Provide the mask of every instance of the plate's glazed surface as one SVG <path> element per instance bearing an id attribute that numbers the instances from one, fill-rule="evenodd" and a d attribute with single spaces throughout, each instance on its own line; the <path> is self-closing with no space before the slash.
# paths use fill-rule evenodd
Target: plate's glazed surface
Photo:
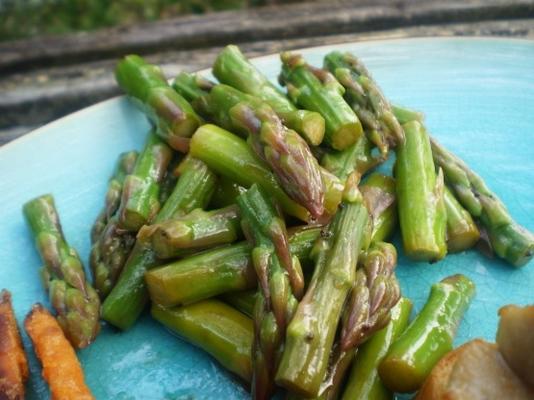
<path id="1" fill-rule="evenodd" d="M 502 199 L 516 219 L 530 230 L 534 230 L 534 42 L 490 39 L 413 39 L 346 44 L 336 48 L 355 52 L 366 63 L 390 100 L 425 111 L 429 131 L 476 170 Z M 49 192 L 54 195 L 67 239 L 87 262 L 90 246 L 89 229 L 102 205 L 107 180 L 118 153 L 141 146 L 149 126 L 144 117 L 124 98 L 116 98 L 99 104 L 52 123 L 0 149 L 0 181 L 2 204 L 0 211 L 0 287 L 11 290 L 19 324 L 34 302 L 49 303 L 38 278 L 39 259 L 21 213 L 21 204 L 34 196 Z M 122 333 L 105 327 L 94 344 L 79 353 L 89 385 L 98 399 L 248 399 L 246 391 L 210 357 L 167 332 L 146 314 L 132 330 Z M 473 251 L 452 255 L 433 265 L 411 262 L 401 255 L 397 269 L 404 295 L 414 300 L 416 312 L 424 304 L 431 283 L 451 274 L 461 272 L 472 278 L 477 284 L 477 294 L 458 332 L 457 345 L 473 337 L 495 338 L 498 307 L 510 303 L 525 304 L 534 302 L 534 261 L 518 271 L 497 260 L 490 260 Z M 31 378 L 28 387 L 30 399 L 48 399 L 47 389 L 25 334 L 25 344 L 31 356 Z M 255 59 L 255 64 L 274 81 L 279 69 L 278 56 Z M 324 54 L 334 47 L 306 49 L 304 55 L 312 64 L 320 65 Z"/>

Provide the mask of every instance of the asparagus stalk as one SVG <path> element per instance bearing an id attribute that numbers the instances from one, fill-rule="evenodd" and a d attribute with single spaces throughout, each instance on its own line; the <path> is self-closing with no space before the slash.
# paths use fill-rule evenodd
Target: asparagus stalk
<path id="1" fill-rule="evenodd" d="M 148 138 L 142 152 L 137 156 L 135 164 L 130 174 L 125 177 L 122 189 L 120 203 L 115 215 L 110 218 L 98 240 L 92 246 L 90 256 L 90 266 L 93 274 L 95 287 L 101 299 L 106 297 L 115 284 L 135 243 L 135 234 L 140 227 L 151 220 L 160 207 L 159 198 L 159 189 L 172 157 L 172 150 L 157 137 L 151 133 Z"/>
<path id="2" fill-rule="evenodd" d="M 138 155 L 137 151 L 131 151 L 120 154 L 113 174 L 109 181 L 107 191 L 105 197 L 105 204 L 94 223 L 91 232 L 91 243 L 94 244 L 100 237 L 109 221 L 116 212 L 120 204 L 121 195 L 125 178 L 132 172 Z"/>
<path id="3" fill-rule="evenodd" d="M 325 141 L 336 150 L 343 150 L 356 142 L 363 132 L 362 126 L 357 116 L 343 98 L 344 89 L 329 72 L 312 67 L 306 63 L 301 55 L 285 52 L 280 54 L 283 65 L 280 77 L 281 82 L 287 86 L 289 96 L 294 102 L 307 109 L 318 112 L 322 115 L 325 121 Z"/>
<path id="4" fill-rule="evenodd" d="M 165 307 L 170 307 L 183 304 L 188 304 L 224 293 L 255 288 L 258 284 L 251 256 L 251 246 L 245 242 L 228 246 L 214 249 L 150 270 L 145 275 L 145 279 L 152 301 Z M 320 227 L 307 227 L 291 232 L 288 238 L 290 253 L 299 258 L 302 264 L 306 266 L 313 243 L 320 235 Z"/>
<path id="5" fill-rule="evenodd" d="M 401 336 L 394 342 L 386 356 L 379 366 L 380 377 L 386 387 L 395 392 L 412 392 L 420 387 L 436 363 L 448 352 L 453 349 L 453 340 L 462 317 L 475 293 L 475 287 L 473 282 L 463 275 L 455 275 L 446 278 L 432 286 L 427 302 L 415 319 Z"/>
<path id="6" fill-rule="evenodd" d="M 242 225 L 248 239 L 253 244 L 252 255 L 252 261 L 258 280 L 260 290 L 254 312 L 254 339 L 252 351 L 253 359 L 253 377 L 252 394 L 255 399 L 268 399 L 274 390 L 274 375 L 277 365 L 277 356 L 283 343 L 287 323 L 291 319 L 304 288 L 304 281 L 301 267 L 297 258 L 291 255 L 289 248 L 285 224 L 273 205 L 257 185 L 253 185 L 249 190 L 237 199 L 242 215 Z"/>
<path id="7" fill-rule="evenodd" d="M 424 116 L 421 112 L 407 108 L 403 106 L 392 104 L 392 110 L 399 123 L 403 125 L 406 123 L 413 121 L 417 121 L 423 124 Z"/>
<path id="8" fill-rule="evenodd" d="M 202 97 L 205 107 L 216 122 L 220 125 L 232 131 L 242 132 L 248 136 L 248 141 L 255 153 L 268 164 L 286 193 L 294 200 L 305 207 L 316 220 L 324 213 L 324 191 L 322 179 L 317 160 L 313 156 L 307 144 L 295 131 L 288 129 L 283 125 L 281 120 L 269 105 L 226 85 L 221 84 L 213 87 L 208 95 Z"/>
<path id="9" fill-rule="evenodd" d="M 188 140 L 201 123 L 201 119 L 195 112 L 189 103 L 169 86 L 160 68 L 147 62 L 142 58 L 136 55 L 128 55 L 117 64 L 115 72 L 116 79 L 119 85 L 147 115 L 156 127 L 157 134 L 165 140 L 173 148 L 182 152 L 187 152 Z"/>
<path id="10" fill-rule="evenodd" d="M 383 159 L 387 158 L 389 147 L 404 142 L 404 133 L 402 128 L 394 114 L 388 101 L 361 61 L 352 54 L 335 51 L 326 55 L 324 59 L 324 68 L 331 72 L 345 89 L 345 98 L 360 120 L 369 138 L 379 149 Z"/>
<path id="11" fill-rule="evenodd" d="M 347 383 L 342 396 L 342 400 L 364 399 L 369 400 L 389 400 L 393 399 L 393 394 L 383 384 L 378 374 L 378 367 L 386 355 L 392 343 L 400 336 L 407 326 L 412 307 L 412 303 L 406 298 L 401 298 L 395 307 L 391 310 L 391 320 L 388 325 L 375 334 L 357 350 L 355 358 L 353 362 L 351 370 L 347 378 Z"/>
<path id="12" fill-rule="evenodd" d="M 238 208 L 234 205 L 219 210 L 205 211 L 201 209 L 196 209 L 184 216 L 176 219 L 172 219 L 150 225 L 146 225 L 138 232 L 137 239 L 153 250 L 158 258 L 165 259 L 181 256 L 190 252 L 236 241 L 240 235 L 240 221 Z"/>
<path id="13" fill-rule="evenodd" d="M 224 177 L 220 177 L 214 193 L 210 203 L 209 208 L 223 208 L 235 204 L 237 197 L 246 191 L 246 188 L 236 183 L 231 180 Z"/>
<path id="14" fill-rule="evenodd" d="M 153 318 L 178 335 L 209 353 L 224 367 L 234 373 L 247 382 L 251 382 L 252 374 L 251 352 L 253 337 L 253 324 L 249 318 L 219 300 L 207 300 L 190 305 L 172 309 L 167 309 L 154 304 L 151 311 Z"/>
<path id="15" fill-rule="evenodd" d="M 75 347 L 82 348 L 90 344 L 98 334 L 100 329 L 99 319 L 100 303 L 97 293 L 86 280 L 83 266 L 76 250 L 68 245 L 64 237 L 52 195 L 43 195 L 26 203 L 22 209 L 35 239 L 36 245 L 44 264 L 41 270 L 41 274 L 45 287 L 49 293 L 50 301 L 57 313 L 57 319 L 68 338 Z"/>
<path id="16" fill-rule="evenodd" d="M 115 326 L 124 330 L 132 326 L 140 315 L 148 301 L 148 293 L 144 281 L 144 275 L 146 271 L 160 264 L 154 252 L 139 242 L 134 247 L 115 286 L 104 302 L 102 308 L 102 318 Z M 208 204 L 216 183 L 216 177 L 202 161 L 187 156 L 177 169 L 180 175 L 174 190 L 153 221 L 157 223 L 186 214 L 197 208 L 203 208 Z"/>
<path id="17" fill-rule="evenodd" d="M 241 291 L 224 293 L 219 298 L 241 312 L 251 318 L 254 316 L 254 309 L 259 293 L 257 290 L 253 289 L 251 290 L 247 290 Z"/>
<path id="18" fill-rule="evenodd" d="M 434 262 L 444 257 L 446 253 L 446 211 L 443 199 L 444 184 L 441 170 L 436 174 L 431 152 L 429 138 L 423 126 L 416 120 L 403 125 L 406 137 L 405 143 L 398 145 L 395 169 L 399 216 L 404 249 L 407 255 L 416 260 Z"/>
<path id="19" fill-rule="evenodd" d="M 447 217 L 447 248 L 449 252 L 461 252 L 474 246 L 480 237 L 480 233 L 470 214 L 461 205 L 451 192 L 447 186 L 445 186 L 444 199 Z"/>
<path id="20" fill-rule="evenodd" d="M 206 124 L 199 128 L 191 140 L 191 155 L 205 162 L 215 172 L 245 187 L 249 187 L 256 183 L 277 201 L 285 212 L 304 221 L 308 221 L 310 216 L 307 210 L 293 200 L 282 190 L 275 177 L 269 170 L 267 166 L 256 157 L 244 140 L 214 125 Z M 326 191 L 324 205 L 326 212 L 330 215 L 334 213 L 339 204 L 341 187 L 335 177 L 322 175 Z"/>
<path id="21" fill-rule="evenodd" d="M 325 122 L 322 116 L 317 112 L 305 110 L 298 110 L 280 90 L 275 86 L 256 68 L 251 64 L 241 52 L 237 46 L 229 45 L 222 50 L 217 57 L 213 66 L 213 73 L 220 82 L 234 87 L 243 92 L 258 98 L 269 105 L 278 115 L 283 121 L 284 125 L 296 131 L 303 136 L 310 145 L 318 146 L 322 141 L 324 136 L 325 126 Z"/>
<path id="22" fill-rule="evenodd" d="M 397 212 L 395 190 L 395 182 L 393 178 L 377 173 L 372 173 L 360 187 L 361 192 L 370 215 L 372 222 L 371 242 L 380 242 L 386 240 L 393 232 L 397 224 Z"/>
<path id="23" fill-rule="evenodd" d="M 314 248 L 316 263 L 315 271 L 308 289 L 287 329 L 285 348 L 281 360 L 276 376 L 276 383 L 300 395 L 311 397 L 318 395 L 320 387 L 326 373 L 338 323 L 340 319 L 345 301 L 354 281 L 358 254 L 362 246 L 368 222 L 368 213 L 360 196 L 352 199 L 342 206 L 316 243 Z"/>
<path id="24" fill-rule="evenodd" d="M 431 139 L 432 151 L 436 165 L 442 169 L 448 183 L 459 201 L 473 217 L 477 219 L 485 231 L 494 252 L 513 266 L 519 267 L 524 265 L 530 261 L 534 254 L 534 235 L 514 221 L 505 206 L 495 194 L 486 185 L 482 178 L 476 174 L 461 160 L 442 146 L 436 140 Z"/>

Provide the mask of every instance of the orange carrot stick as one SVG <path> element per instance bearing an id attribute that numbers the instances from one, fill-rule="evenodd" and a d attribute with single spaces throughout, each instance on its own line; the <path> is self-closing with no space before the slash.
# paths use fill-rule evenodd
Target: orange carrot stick
<path id="1" fill-rule="evenodd" d="M 24 383 L 28 377 L 28 366 L 21 339 L 17 326 L 11 302 L 11 295 L 7 290 L 3 290 L 0 294 L 0 399 L 5 400 L 24 400 Z"/>
<path id="2" fill-rule="evenodd" d="M 82 369 L 72 346 L 65 336 L 60 326 L 54 317 L 41 304 L 35 304 L 25 320 L 25 328 L 32 341 L 37 356 L 41 362 L 43 369 L 42 373 L 43 377 L 48 383 L 53 400 L 95 400 L 85 383 Z"/>

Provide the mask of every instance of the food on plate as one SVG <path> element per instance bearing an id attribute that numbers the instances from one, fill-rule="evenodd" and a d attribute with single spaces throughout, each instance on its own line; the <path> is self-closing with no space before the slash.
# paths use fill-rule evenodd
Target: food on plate
<path id="1" fill-rule="evenodd" d="M 33 344 L 34 350 L 42 366 L 42 375 L 49 386 L 52 400 L 72 399 L 87 400 L 93 400 L 94 398 L 85 382 L 83 371 L 73 348 L 65 336 L 58 322 L 41 304 L 35 304 L 23 323 Z"/>
<path id="2" fill-rule="evenodd" d="M 534 389 L 534 305 L 520 307 L 513 305 L 509 305 L 499 309 L 500 320 L 496 340 L 499 350 L 510 367 L 527 385 Z"/>
<path id="3" fill-rule="evenodd" d="M 0 291 L 0 399 L 11 400 L 23 400 L 25 397 L 25 384 L 29 375 L 28 364 L 12 306 L 11 295 L 7 290 Z"/>
<path id="4" fill-rule="evenodd" d="M 51 195 L 43 195 L 28 202 L 24 205 L 23 209 L 27 222 L 34 237 L 35 243 L 44 264 L 40 271 L 43 283 L 49 294 L 50 302 L 57 313 L 58 321 L 71 343 L 77 348 L 87 347 L 96 337 L 100 330 L 100 301 L 97 293 L 87 280 L 82 263 L 75 249 L 68 245 L 64 237 L 54 200 Z"/>
<path id="5" fill-rule="evenodd" d="M 432 286 L 427 302 L 421 311 L 414 320 L 398 339 L 393 343 L 387 355 L 382 361 L 379 367 L 380 378 L 389 389 L 396 392 L 412 392 L 420 388 L 436 363 L 453 348 L 453 340 L 460 322 L 474 295 L 475 291 L 474 283 L 464 275 L 454 275 L 444 279 Z"/>
<path id="6" fill-rule="evenodd" d="M 500 400 L 504 399 L 527 400 L 534 398 L 534 390 L 530 388 L 515 375 L 503 358 L 496 345 L 479 339 L 475 339 L 448 353 L 433 369 L 415 400 Z"/>
<path id="7" fill-rule="evenodd" d="M 470 214 L 462 206 L 456 199 L 447 186 L 444 186 L 444 200 L 446 212 L 447 224 L 447 235 L 446 233 L 447 249 L 448 252 L 458 252 L 466 250 L 474 246 L 480 238 L 480 233 L 478 228 Z"/>
<path id="8" fill-rule="evenodd" d="M 402 125 L 405 132 L 405 141 L 399 144 L 394 172 L 396 183 L 400 226 L 402 235 L 403 248 L 406 255 L 415 260 L 434 262 L 443 258 L 446 253 L 446 211 L 443 197 L 444 185 L 442 172 L 436 173 L 429 142 L 429 137 L 423 125 L 416 121 L 412 121 Z"/>

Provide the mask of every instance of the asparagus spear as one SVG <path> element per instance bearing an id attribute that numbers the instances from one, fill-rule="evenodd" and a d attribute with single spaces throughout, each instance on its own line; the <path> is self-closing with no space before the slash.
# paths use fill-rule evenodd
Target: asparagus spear
<path id="1" fill-rule="evenodd" d="M 201 123 L 201 119 L 195 112 L 189 103 L 169 86 L 160 68 L 147 62 L 142 58 L 136 55 L 128 55 L 118 62 L 115 72 L 115 76 L 119 85 L 147 115 L 156 127 L 157 134 L 165 140 L 173 148 L 182 152 L 187 152 L 189 138 Z"/>
<path id="2" fill-rule="evenodd" d="M 393 178 L 377 173 L 372 173 L 359 188 L 369 211 L 372 222 L 371 242 L 380 242 L 386 240 L 393 232 L 397 224 L 397 212 L 395 190 L 395 182 Z"/>
<path id="3" fill-rule="evenodd" d="M 125 178 L 131 173 L 134 167 L 138 154 L 136 151 L 131 151 L 120 154 L 113 174 L 109 181 L 105 199 L 105 204 L 103 209 L 99 214 L 93 225 L 91 232 L 91 243 L 95 243 L 99 239 L 111 217 L 115 214 L 120 204 L 121 195 Z"/>
<path id="4" fill-rule="evenodd" d="M 83 266 L 75 249 L 69 246 L 64 237 L 52 195 L 43 195 L 26 203 L 22 209 L 35 239 L 36 245 L 44 264 L 41 270 L 43 282 L 49 293 L 50 301 L 58 314 L 57 319 L 68 338 L 75 347 L 82 348 L 90 344 L 96 337 L 100 329 L 99 319 L 100 303 L 97 293 L 86 280 Z"/>
<path id="5" fill-rule="evenodd" d="M 229 206 L 235 204 L 237 197 L 246 191 L 246 188 L 238 184 L 227 178 L 223 177 L 219 177 L 217 185 L 208 208 L 221 208 Z"/>
<path id="6" fill-rule="evenodd" d="M 296 103 L 307 109 L 319 112 L 325 120 L 325 141 L 336 150 L 343 150 L 356 142 L 363 132 L 362 126 L 357 116 L 343 98 L 344 89 L 329 72 L 315 68 L 307 64 L 301 55 L 285 52 L 280 54 L 283 66 L 280 78 L 281 82 L 287 86 L 289 97 Z"/>
<path id="7" fill-rule="evenodd" d="M 234 87 L 243 92 L 251 95 L 260 99 L 269 105 L 278 115 L 283 120 L 283 124 L 296 131 L 304 137 L 310 145 L 318 146 L 322 141 L 324 136 L 325 126 L 325 122 L 322 116 L 317 112 L 305 110 L 298 110 L 280 90 L 276 87 L 257 69 L 251 64 L 241 52 L 237 46 L 229 45 L 222 50 L 217 57 L 213 66 L 213 74 L 220 82 Z"/>
<path id="8" fill-rule="evenodd" d="M 144 275 L 147 270 L 158 265 L 159 261 L 153 251 L 138 242 L 134 247 L 115 286 L 104 302 L 102 308 L 102 318 L 115 326 L 124 330 L 129 328 L 137 319 L 147 303 L 148 299 L 148 293 L 144 281 Z M 174 190 L 153 221 L 157 223 L 191 212 L 194 208 L 202 208 L 208 204 L 216 183 L 216 177 L 204 163 L 188 156 L 179 166 L 178 171 L 180 175 Z"/>
<path id="9" fill-rule="evenodd" d="M 307 144 L 295 131 L 288 129 L 283 125 L 281 120 L 269 105 L 226 85 L 220 84 L 213 87 L 208 95 L 202 97 L 205 108 L 218 124 L 232 131 L 242 132 L 248 136 L 248 141 L 255 153 L 268 164 L 286 193 L 298 203 L 304 206 L 315 219 L 319 218 L 324 213 L 324 189 L 318 163 Z"/>
<path id="10" fill-rule="evenodd" d="M 125 177 L 122 189 L 120 203 L 115 215 L 110 218 L 98 240 L 92 246 L 90 256 L 90 266 L 93 274 L 95 287 L 101 299 L 106 297 L 115 284 L 130 253 L 135 242 L 135 234 L 140 227 L 151 220 L 160 207 L 159 198 L 159 190 L 172 156 L 172 150 L 157 137 L 151 133 L 147 139 L 144 149 L 136 158 L 136 162 L 130 174 Z"/>
<path id="11" fill-rule="evenodd" d="M 413 121 L 418 121 L 423 123 L 424 119 L 424 115 L 421 112 L 407 108 L 403 106 L 392 104 L 392 110 L 399 123 L 403 125 L 406 123 Z"/>
<path id="12" fill-rule="evenodd" d="M 307 291 L 287 329 L 285 348 L 281 360 L 276 376 L 276 382 L 290 390 L 304 396 L 317 396 L 327 369 L 330 353 L 334 342 L 336 330 L 345 301 L 354 281 L 358 254 L 362 246 L 368 225 L 368 213 L 361 197 L 356 196 L 342 206 L 316 243 L 314 248 L 316 267 Z"/>
<path id="13" fill-rule="evenodd" d="M 436 174 L 431 152 L 429 138 L 423 126 L 416 120 L 403 125 L 406 137 L 405 142 L 398 146 L 395 169 L 399 216 L 404 248 L 407 255 L 416 260 L 434 262 L 444 257 L 446 253 L 446 212 L 443 197 L 443 175 L 441 170 Z"/>
<path id="14" fill-rule="evenodd" d="M 387 158 L 389 147 L 404 142 L 404 133 L 401 126 L 394 115 L 389 103 L 361 61 L 352 54 L 335 51 L 326 55 L 324 59 L 324 68 L 331 72 L 345 89 L 345 98 L 360 120 L 369 138 L 379 149 L 383 159 Z"/>
<path id="15" fill-rule="evenodd" d="M 191 303 L 227 292 L 251 289 L 257 287 L 257 280 L 250 253 L 251 249 L 250 245 L 244 242 L 229 246 L 217 248 L 150 270 L 145 275 L 145 279 L 152 301 L 165 307 Z M 306 227 L 292 232 L 288 239 L 291 253 L 300 259 L 302 264 L 306 265 L 313 244 L 320 234 L 320 227 Z"/>
<path id="16" fill-rule="evenodd" d="M 380 378 L 389 389 L 396 392 L 411 392 L 418 389 L 439 359 L 448 352 L 452 350 L 454 337 L 459 324 L 475 292 L 474 282 L 462 275 L 455 275 L 446 278 L 432 286 L 427 302 L 421 311 L 407 329 L 393 344 L 379 367 Z"/>
<path id="17" fill-rule="evenodd" d="M 222 300 L 246 315 L 251 318 L 253 317 L 255 304 L 259 293 L 255 288 L 251 290 L 247 290 L 234 292 L 223 293 L 220 297 L 221 301 Z"/>
<path id="18" fill-rule="evenodd" d="M 391 310 L 391 320 L 388 325 L 376 333 L 364 344 L 357 351 L 350 373 L 347 378 L 347 383 L 342 396 L 342 400 L 366 399 L 367 400 L 388 400 L 393 399 L 393 395 L 384 385 L 380 379 L 377 368 L 386 355 L 390 346 L 402 333 L 408 324 L 409 317 L 412 307 L 412 303 L 406 298 L 401 298 L 395 307 Z"/>
<path id="19" fill-rule="evenodd" d="M 181 256 L 190 252 L 236 241 L 240 235 L 239 220 L 239 212 L 237 206 L 230 206 L 219 210 L 205 211 L 197 209 L 182 217 L 144 226 L 137 235 L 137 240 L 152 248 L 158 258 L 165 259 Z"/>
<path id="20" fill-rule="evenodd" d="M 460 252 L 474 246 L 480 237 L 480 233 L 470 214 L 461 205 L 451 192 L 447 186 L 445 186 L 444 195 L 444 200 L 447 217 L 447 248 L 449 252 Z"/>
<path id="21" fill-rule="evenodd" d="M 206 124 L 197 130 L 191 141 L 191 155 L 203 161 L 217 173 L 243 186 L 248 187 L 255 183 L 275 198 L 285 212 L 307 222 L 310 218 L 308 211 L 294 201 L 282 190 L 275 177 L 269 170 L 266 165 L 257 158 L 244 140 L 214 125 Z M 333 214 L 337 208 L 340 200 L 340 186 L 335 177 L 322 175 L 325 187 L 325 209 L 329 214 Z"/>
<path id="22" fill-rule="evenodd" d="M 164 177 L 172 156 L 172 150 L 153 134 L 149 134 L 143 150 L 138 157 L 133 170 L 131 174 L 125 177 L 121 198 L 120 205 L 117 212 L 119 227 L 125 230 L 136 232 L 142 226 L 150 221 L 160 208 L 159 201 L 159 184 Z"/>
<path id="23" fill-rule="evenodd" d="M 249 190 L 237 199 L 242 215 L 242 223 L 245 234 L 253 245 L 252 254 L 252 261 L 259 283 L 260 295 L 257 299 L 254 312 L 254 339 L 252 351 L 253 359 L 253 375 L 252 394 L 255 399 L 268 399 L 274 390 L 274 375 L 277 365 L 277 356 L 283 343 L 287 323 L 291 319 L 304 288 L 304 281 L 301 267 L 297 258 L 291 255 L 289 248 L 285 224 L 270 201 L 257 185 L 253 185 Z"/>
<path id="24" fill-rule="evenodd" d="M 480 223 L 487 235 L 494 252 L 509 263 L 517 267 L 523 266 L 531 260 L 534 254 L 534 235 L 514 221 L 505 206 L 495 194 L 486 185 L 482 178 L 476 174 L 461 160 L 438 143 L 435 139 L 431 139 L 432 151 L 436 165 L 442 168 L 447 181 L 459 201 Z"/>
<path id="25" fill-rule="evenodd" d="M 252 374 L 251 352 L 253 337 L 253 324 L 249 318 L 219 300 L 205 300 L 191 305 L 172 309 L 167 309 L 154 304 L 152 308 L 152 316 L 159 322 L 181 337 L 198 346 L 210 354 L 227 369 L 233 372 L 247 382 L 251 382 Z"/>

